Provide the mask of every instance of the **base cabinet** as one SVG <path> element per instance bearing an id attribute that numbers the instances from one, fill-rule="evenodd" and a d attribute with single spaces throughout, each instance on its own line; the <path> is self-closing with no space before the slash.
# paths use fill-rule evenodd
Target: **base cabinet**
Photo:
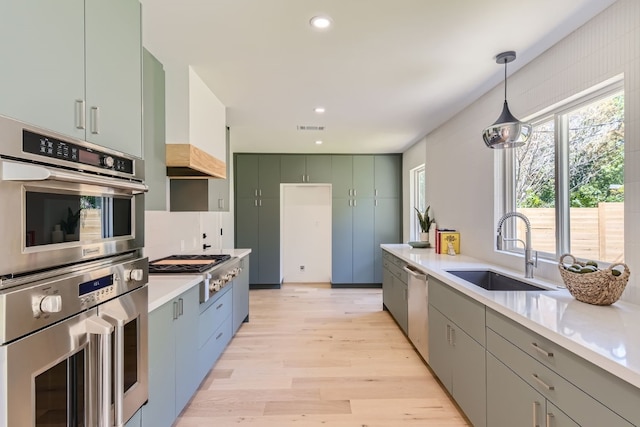
<path id="1" fill-rule="evenodd" d="M 562 427 L 574 427 L 579 425 L 575 422 L 513 372 L 506 366 L 488 352 L 487 357 L 487 426 L 529 426 Z"/>
<path id="2" fill-rule="evenodd" d="M 386 252 L 383 252 L 383 270 L 382 274 L 383 298 L 383 304 L 398 324 L 405 334 L 408 334 L 408 278 L 407 274 L 401 267 L 407 264 L 398 258 Z"/>
<path id="3" fill-rule="evenodd" d="M 464 331 L 434 307 L 430 305 L 428 314 L 429 332 L 429 364 L 434 372 L 473 424 L 477 427 L 486 425 L 486 408 L 485 349 Z"/>
<path id="4" fill-rule="evenodd" d="M 197 339 L 199 292 L 198 287 L 193 287 L 175 299 L 166 303 L 149 314 L 149 401 L 143 408 L 143 427 L 154 427 L 171 426 L 173 421 L 182 410 L 200 383 L 195 367 L 197 360 Z"/>

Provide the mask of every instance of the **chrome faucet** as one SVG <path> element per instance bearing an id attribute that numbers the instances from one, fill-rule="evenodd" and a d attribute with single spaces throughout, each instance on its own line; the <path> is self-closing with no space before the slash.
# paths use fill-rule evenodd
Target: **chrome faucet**
<path id="1" fill-rule="evenodd" d="M 524 246 L 525 270 L 525 278 L 533 278 L 533 268 L 537 266 L 537 262 L 538 258 L 537 251 L 532 251 L 531 246 L 531 225 L 529 219 L 524 214 L 517 212 L 508 212 L 499 219 L 497 227 L 497 231 L 496 250 L 503 250 L 503 242 L 508 241 L 514 241 L 521 242 Z M 524 243 L 521 239 L 513 238 L 506 239 L 502 235 L 502 227 L 504 222 L 510 217 L 516 217 L 521 219 L 525 222 L 526 230 L 526 237 Z M 533 253 L 535 253 L 535 258 L 534 260 Z"/>

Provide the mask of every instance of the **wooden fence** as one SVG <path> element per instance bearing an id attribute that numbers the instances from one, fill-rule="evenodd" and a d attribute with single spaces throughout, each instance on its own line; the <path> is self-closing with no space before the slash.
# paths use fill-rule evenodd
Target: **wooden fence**
<path id="1" fill-rule="evenodd" d="M 580 258 L 598 260 L 610 262 L 624 262 L 624 203 L 600 203 L 597 208 L 570 208 L 571 228 L 571 253 Z M 555 253 L 555 208 L 527 208 L 518 210 L 530 219 L 532 226 L 532 249 L 542 252 Z M 518 221 L 518 236 L 524 240 L 525 227 L 523 221 Z"/>

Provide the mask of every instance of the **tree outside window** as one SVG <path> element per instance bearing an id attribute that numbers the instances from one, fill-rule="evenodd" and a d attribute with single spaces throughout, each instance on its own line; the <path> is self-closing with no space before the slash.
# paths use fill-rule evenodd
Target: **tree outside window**
<path id="1" fill-rule="evenodd" d="M 532 136 L 529 143 L 505 154 L 512 157 L 510 169 L 514 184 L 507 187 L 507 210 L 517 210 L 528 216 L 532 224 L 532 247 L 555 259 L 562 253 L 569 252 L 580 258 L 612 262 L 622 261 L 624 256 L 624 95 L 619 85 L 612 89 L 603 91 L 532 121 L 533 125 Z M 519 236 L 524 235 L 524 230 L 517 230 Z"/>

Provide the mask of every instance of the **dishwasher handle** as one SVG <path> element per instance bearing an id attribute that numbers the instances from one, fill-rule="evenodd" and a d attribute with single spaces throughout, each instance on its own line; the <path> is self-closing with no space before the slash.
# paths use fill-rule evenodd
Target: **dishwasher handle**
<path id="1" fill-rule="evenodd" d="M 407 273 L 417 279 L 422 281 L 426 281 L 427 277 L 426 273 L 416 269 L 411 266 L 406 265 L 402 267 Z"/>

